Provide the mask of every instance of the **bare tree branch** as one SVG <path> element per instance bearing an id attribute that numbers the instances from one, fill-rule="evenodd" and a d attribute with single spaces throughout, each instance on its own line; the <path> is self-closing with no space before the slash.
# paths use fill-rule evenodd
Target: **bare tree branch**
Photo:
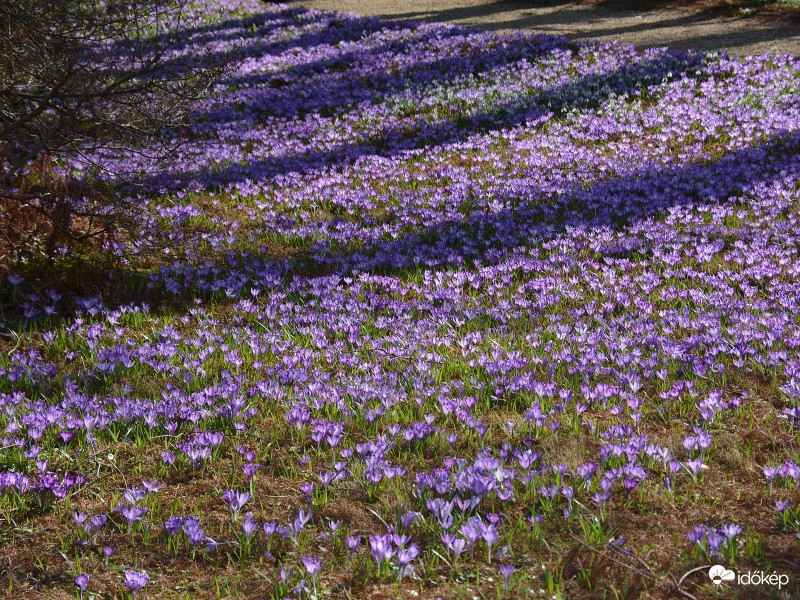
<path id="1" fill-rule="evenodd" d="M 172 150 L 178 137 L 172 133 L 183 124 L 190 108 L 213 84 L 238 66 L 237 52 L 218 54 L 206 50 L 188 26 L 189 0 L 0 0 L 0 34 L 5 38 L 0 49 L 0 201 L 15 203 L 50 219 L 52 231 L 79 238 L 83 235 L 71 230 L 72 217 L 87 213 L 73 207 L 66 194 L 76 190 L 74 183 L 56 185 L 57 177 L 69 179 L 73 174 L 57 167 L 78 156 L 88 168 L 81 175 L 85 184 L 96 182 L 99 175 L 113 175 L 122 183 L 132 183 L 119 173 L 109 174 L 101 161 L 90 158 L 90 154 L 123 149 L 156 158 Z M 110 214 L 115 207 L 126 206 L 125 194 L 113 194 L 106 185 L 101 194 L 96 190 L 86 196 L 98 204 L 95 214 Z M 17 213 L 0 207 L 0 216 L 7 220 Z"/>

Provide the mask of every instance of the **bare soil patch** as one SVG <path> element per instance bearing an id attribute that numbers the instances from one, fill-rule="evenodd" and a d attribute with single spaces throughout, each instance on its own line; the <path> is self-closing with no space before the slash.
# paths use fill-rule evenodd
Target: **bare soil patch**
<path id="1" fill-rule="evenodd" d="M 534 1 L 492 0 L 408 0 L 400 3 L 394 0 L 301 0 L 293 3 L 315 9 L 348 12 L 397 20 L 449 22 L 502 32 L 524 30 L 534 33 L 566 35 L 574 39 L 589 38 L 604 41 L 616 40 L 642 48 L 666 46 L 679 49 L 693 48 L 724 51 L 736 56 L 769 53 L 800 54 L 800 9 L 778 4 L 755 4 L 747 2 L 706 0 L 696 1 L 593 0 L 583 1 L 546 0 Z"/>

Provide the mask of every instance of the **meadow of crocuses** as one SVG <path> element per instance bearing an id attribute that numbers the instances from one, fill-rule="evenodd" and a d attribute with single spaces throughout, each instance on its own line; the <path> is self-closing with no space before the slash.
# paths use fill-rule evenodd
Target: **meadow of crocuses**
<path id="1" fill-rule="evenodd" d="M 196 110 L 174 153 L 157 161 L 137 152 L 98 152 L 92 159 L 141 180 L 131 193 L 140 234 L 107 247 L 120 264 L 110 275 L 127 298 L 74 297 L 10 272 L 2 292 L 3 303 L 21 315 L 4 329 L 0 365 L 0 576 L 3 592 L 17 597 L 136 598 L 617 598 L 790 597 L 800 587 L 800 352 L 800 61 L 788 55 L 731 59 L 715 53 L 650 50 L 520 34 L 501 36 L 444 25 L 396 23 L 274 4 L 198 3 L 186 46 L 212 54 L 237 49 L 244 61 Z M 705 565 L 787 576 L 777 584 L 710 583 Z"/>

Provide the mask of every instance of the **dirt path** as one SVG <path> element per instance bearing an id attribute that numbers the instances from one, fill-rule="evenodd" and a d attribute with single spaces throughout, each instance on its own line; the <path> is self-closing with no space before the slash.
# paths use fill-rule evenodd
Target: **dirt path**
<path id="1" fill-rule="evenodd" d="M 694 48 L 726 51 L 733 55 L 762 54 L 768 52 L 800 54 L 800 10 L 774 7 L 746 8 L 725 1 L 665 2 L 643 0 L 622 2 L 540 0 L 536 1 L 489 0 L 300 0 L 289 3 L 313 8 L 416 21 L 443 21 L 500 31 L 519 29 L 535 32 L 567 35 L 573 38 L 593 38 L 605 41 L 615 39 L 641 47 L 667 46 L 681 49 Z"/>

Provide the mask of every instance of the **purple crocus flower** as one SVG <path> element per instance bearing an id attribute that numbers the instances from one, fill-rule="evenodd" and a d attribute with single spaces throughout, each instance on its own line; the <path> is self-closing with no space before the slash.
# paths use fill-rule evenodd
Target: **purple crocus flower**
<path id="1" fill-rule="evenodd" d="M 107 521 L 107 514 L 97 514 L 99 515 L 92 516 L 90 520 L 91 530 L 97 530 L 103 527 Z"/>
<path id="2" fill-rule="evenodd" d="M 82 573 L 75 577 L 74 581 L 74 585 L 79 589 L 82 595 L 87 589 L 88 584 L 89 580 L 89 576 L 85 573 Z"/>
<path id="3" fill-rule="evenodd" d="M 696 479 L 698 475 L 703 469 L 707 469 L 707 464 L 706 466 L 702 459 L 695 459 L 693 460 L 688 460 L 685 464 L 693 478 Z"/>
<path id="4" fill-rule="evenodd" d="M 409 546 L 402 549 L 398 552 L 397 557 L 397 561 L 400 566 L 404 567 L 407 565 L 417 557 L 419 553 L 419 547 L 415 544 L 410 544 Z"/>
<path id="5" fill-rule="evenodd" d="M 151 494 L 156 493 L 164 488 L 164 484 L 159 484 L 157 481 L 149 482 L 142 480 L 143 487 L 146 492 Z"/>
<path id="6" fill-rule="evenodd" d="M 424 522 L 424 518 L 420 512 L 413 511 L 409 511 L 403 515 L 402 514 L 401 521 L 404 528 L 407 529 L 412 525 L 417 522 Z"/>
<path id="7" fill-rule="evenodd" d="M 460 538 L 453 534 L 442 534 L 441 539 L 445 545 L 453 554 L 454 558 L 458 559 L 459 555 L 466 549 L 467 543 L 464 539 Z"/>
<path id="8" fill-rule="evenodd" d="M 308 523 L 313 515 L 313 514 L 310 510 L 307 514 L 303 509 L 300 509 L 297 516 L 295 518 L 293 523 L 294 531 L 295 533 L 299 533 Z"/>
<path id="9" fill-rule="evenodd" d="M 242 524 L 242 529 L 246 540 L 250 540 L 258 529 L 258 525 L 257 521 L 253 517 L 253 513 L 249 512 L 245 516 L 245 518 Z"/>
<path id="10" fill-rule="evenodd" d="M 372 555 L 378 564 L 379 570 L 383 562 L 390 560 L 394 556 L 395 552 L 392 543 L 392 534 L 388 534 L 383 536 L 378 535 L 372 536 L 369 539 L 370 546 Z"/>
<path id="11" fill-rule="evenodd" d="M 419 553 L 419 547 L 415 544 L 411 544 L 407 547 L 400 549 L 397 555 L 397 562 L 399 566 L 399 575 L 401 579 L 405 574 L 407 569 L 411 571 L 410 563 L 415 560 Z"/>
<path id="12" fill-rule="evenodd" d="M 509 563 L 507 564 L 502 564 L 499 566 L 499 570 L 503 579 L 503 587 L 505 591 L 508 586 L 508 581 L 511 576 L 515 570 L 515 566 Z"/>
<path id="13" fill-rule="evenodd" d="M 206 535 L 200 527 L 200 521 L 195 517 L 185 517 L 182 528 L 188 539 L 192 547 L 197 547 L 200 543 L 206 539 Z"/>
<path id="14" fill-rule="evenodd" d="M 223 497 L 226 502 L 234 514 L 238 513 L 249 501 L 251 497 L 250 492 L 238 492 L 230 489 L 223 492 Z"/>
<path id="15" fill-rule="evenodd" d="M 306 570 L 312 579 L 316 579 L 317 574 L 321 568 L 322 564 L 322 561 L 312 555 L 306 555 L 301 559 Z"/>
<path id="16" fill-rule="evenodd" d="M 144 489 L 137 486 L 134 486 L 124 491 L 123 498 L 127 501 L 128 505 L 133 506 L 137 505 L 140 501 L 144 499 L 146 493 Z"/>
<path id="17" fill-rule="evenodd" d="M 142 589 L 150 580 L 150 578 L 146 573 L 130 570 L 124 572 L 124 579 L 123 583 L 128 590 L 135 593 Z"/>
<path id="18" fill-rule="evenodd" d="M 254 463 L 248 463 L 243 465 L 242 464 L 242 469 L 245 475 L 250 479 L 252 479 L 261 467 L 261 465 Z"/>
<path id="19" fill-rule="evenodd" d="M 267 542 L 268 543 L 275 532 L 277 528 L 277 523 L 273 520 L 274 521 L 265 522 L 261 525 L 265 534 Z"/>
<path id="20" fill-rule="evenodd" d="M 490 524 L 484 527 L 482 534 L 481 534 L 483 538 L 487 545 L 487 561 L 490 565 L 491 561 L 491 550 L 493 546 L 499 538 L 499 534 L 495 526 Z"/>
<path id="21" fill-rule="evenodd" d="M 695 544 L 701 542 L 704 538 L 706 531 L 706 527 L 702 525 L 695 525 L 686 535 L 690 543 Z"/>
<path id="22" fill-rule="evenodd" d="M 135 506 L 131 507 L 127 506 L 118 507 L 119 512 L 127 519 L 129 531 L 135 522 L 143 520 L 143 519 L 147 512 L 147 508 Z"/>
<path id="23" fill-rule="evenodd" d="M 709 554 L 713 556 L 714 555 L 718 554 L 721 546 L 725 540 L 724 536 L 718 532 L 713 530 L 708 530 L 706 533 L 706 538 L 708 549 Z"/>
<path id="24" fill-rule="evenodd" d="M 356 536 L 350 536 L 345 538 L 345 543 L 350 551 L 350 559 L 352 560 L 361 542 L 362 536 L 358 535 Z"/>
<path id="25" fill-rule="evenodd" d="M 743 528 L 736 524 L 726 524 L 719 528 L 718 532 L 722 534 L 728 541 L 739 535 L 743 532 Z"/>
<path id="26" fill-rule="evenodd" d="M 183 524 L 183 518 L 173 515 L 168 518 L 165 523 L 164 528 L 169 537 L 174 537 L 181 528 Z"/>

